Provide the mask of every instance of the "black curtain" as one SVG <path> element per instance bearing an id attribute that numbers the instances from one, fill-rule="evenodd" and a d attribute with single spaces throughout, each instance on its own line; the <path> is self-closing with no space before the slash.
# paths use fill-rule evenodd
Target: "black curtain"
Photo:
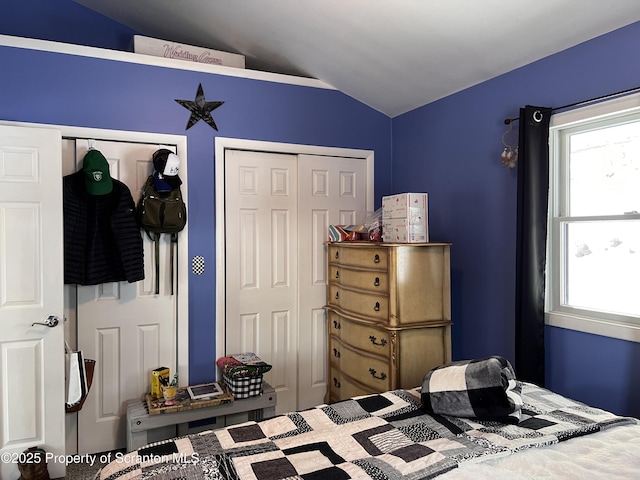
<path id="1" fill-rule="evenodd" d="M 515 368 L 519 379 L 544 386 L 545 382 L 544 306 L 547 220 L 549 180 L 549 147 L 548 147 L 550 108 L 528 106 L 520 109 L 519 124 L 517 204 L 516 289 Z"/>

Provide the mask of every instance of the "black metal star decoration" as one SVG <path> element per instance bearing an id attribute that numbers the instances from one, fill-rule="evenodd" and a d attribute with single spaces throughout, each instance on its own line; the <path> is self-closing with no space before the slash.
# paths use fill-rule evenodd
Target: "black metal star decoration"
<path id="1" fill-rule="evenodd" d="M 216 130 L 218 130 L 217 126 L 211 114 L 212 111 L 222 105 L 225 102 L 221 101 L 207 102 L 201 84 L 199 84 L 195 99 L 194 101 L 186 100 L 174 100 L 192 112 L 186 127 L 187 130 L 199 121 L 203 120 Z"/>

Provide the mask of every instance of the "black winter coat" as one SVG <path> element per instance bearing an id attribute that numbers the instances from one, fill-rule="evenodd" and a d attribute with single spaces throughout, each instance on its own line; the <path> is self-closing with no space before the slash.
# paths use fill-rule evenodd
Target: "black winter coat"
<path id="1" fill-rule="evenodd" d="M 140 229 L 135 216 L 135 205 L 129 189 L 123 182 L 113 179 L 113 190 L 107 195 L 91 195 L 86 192 L 84 181 L 84 172 L 80 171 L 63 177 L 64 251 L 64 284 L 93 285 L 110 282 L 127 281 L 131 283 L 144 279 L 143 243 Z"/>

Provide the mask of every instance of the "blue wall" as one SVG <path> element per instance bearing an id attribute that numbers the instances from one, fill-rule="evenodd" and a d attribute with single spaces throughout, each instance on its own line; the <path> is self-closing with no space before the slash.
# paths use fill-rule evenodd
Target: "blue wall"
<path id="1" fill-rule="evenodd" d="M 190 373 L 193 381 L 210 380 L 214 358 L 215 271 L 210 260 L 215 258 L 214 177 L 214 136 L 368 149 L 375 150 L 375 197 L 403 191 L 428 191 L 431 241 L 452 241 L 452 279 L 453 355 L 457 359 L 499 354 L 514 359 L 514 313 L 516 173 L 501 166 L 503 119 L 516 116 L 521 105 L 559 106 L 640 85 L 640 63 L 636 61 L 640 45 L 640 22 L 491 80 L 391 120 L 339 92 L 162 68 L 0 47 L 0 61 L 6 74 L 0 76 L 0 119 L 188 135 L 190 198 L 189 256 L 205 255 L 208 268 L 203 276 L 190 276 Z M 547 326 L 547 387 L 577 399 L 621 414 L 640 416 L 640 345 Z M 37 38 L 123 50 L 129 49 L 132 31 L 69 0 L 12 0 L 0 17 L 0 34 Z M 220 132 L 201 122 L 185 132 L 188 113 L 174 99 L 192 99 L 200 82 L 208 100 L 224 100 L 225 104 L 213 112 Z"/>
<path id="2" fill-rule="evenodd" d="M 0 120 L 187 135 L 189 175 L 189 258 L 201 254 L 208 261 L 205 273 L 199 276 L 189 274 L 190 341 L 190 379 L 191 383 L 209 381 L 215 378 L 215 231 L 214 150 L 215 136 L 371 150 L 375 152 L 375 192 L 390 192 L 391 119 L 338 91 L 165 68 L 9 47 L 0 47 L 0 63 L 4 72 L 0 79 Z M 202 121 L 185 131 L 190 112 L 177 103 L 175 99 L 193 100 L 200 82 L 208 101 L 220 100 L 226 102 L 213 113 L 219 132 Z M 85 9 L 92 20 L 94 15 Z"/>
<path id="3" fill-rule="evenodd" d="M 514 324 L 516 204 L 516 171 L 507 169 L 501 165 L 502 135 L 507 129 L 503 119 L 518 117 L 518 109 L 525 104 L 556 107 L 640 86 L 640 62 L 636 62 L 640 48 L 640 23 L 636 23 L 455 94 L 393 119 L 393 191 L 424 191 L 429 193 L 429 224 L 431 241 L 452 241 L 452 280 L 453 354 L 457 359 L 499 354 L 514 359 Z M 579 400 L 624 414 L 640 416 L 640 344 L 586 334 L 554 327 L 546 327 L 546 348 L 547 386 Z M 517 133 L 506 138 L 517 138 Z"/>

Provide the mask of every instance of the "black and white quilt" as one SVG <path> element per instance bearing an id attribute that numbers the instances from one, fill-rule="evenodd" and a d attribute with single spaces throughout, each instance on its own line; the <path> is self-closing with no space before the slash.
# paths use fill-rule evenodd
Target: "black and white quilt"
<path id="1" fill-rule="evenodd" d="M 619 425 L 636 423 L 636 419 L 621 417 L 571 400 L 529 383 L 519 382 L 522 400 L 519 423 L 471 419 L 428 413 L 422 406 L 420 388 L 412 390 L 398 390 L 355 398 L 257 422 L 250 422 L 150 445 L 125 455 L 103 468 L 99 479 L 209 480 L 354 479 L 430 479 L 464 464 L 514 454 L 522 450 L 543 447 Z"/>

